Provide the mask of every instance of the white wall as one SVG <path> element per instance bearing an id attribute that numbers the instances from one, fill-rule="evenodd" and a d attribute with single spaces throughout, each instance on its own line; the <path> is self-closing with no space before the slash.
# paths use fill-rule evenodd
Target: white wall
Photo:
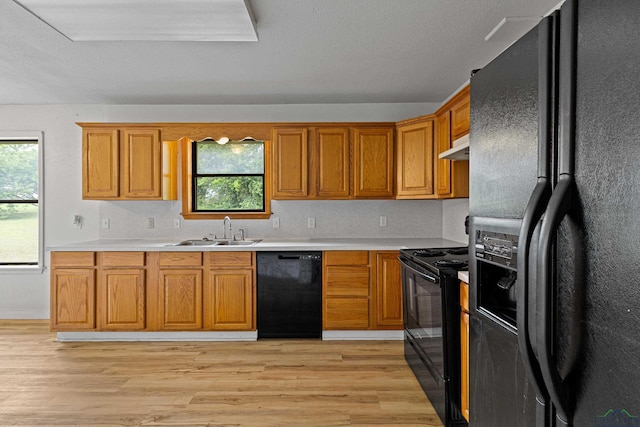
<path id="1" fill-rule="evenodd" d="M 469 199 L 452 199 L 443 201 L 442 210 L 443 223 L 442 224 L 442 236 L 443 238 L 466 243 L 469 237 L 465 232 L 464 222 L 467 215 L 469 215 Z"/>
<path id="2" fill-rule="evenodd" d="M 81 197 L 81 130 L 74 122 L 213 122 L 380 121 L 397 121 L 434 112 L 440 104 L 364 104 L 185 106 L 97 106 L 90 105 L 52 106 L 39 105 L 0 106 L 0 131 L 44 131 L 45 184 L 44 193 L 45 225 L 44 246 L 56 246 L 68 243 L 104 238 L 137 236 L 144 237 L 178 237 L 191 238 L 222 229 L 220 221 L 185 221 L 181 229 L 173 230 L 173 218 L 179 217 L 180 207 L 178 202 L 118 202 L 84 201 Z M 272 229 L 270 221 L 234 221 L 234 229 L 245 228 L 249 236 L 302 236 L 317 237 L 358 236 L 365 237 L 392 236 L 445 237 L 460 241 L 457 221 L 450 218 L 450 212 L 443 216 L 443 209 L 453 201 L 318 201 L 312 202 L 274 201 L 271 208 L 281 220 L 281 229 Z M 0 318 L 49 318 L 49 270 L 42 274 L 14 274 L 0 273 Z M 100 217 L 110 217 L 113 227 L 107 231 L 100 228 Z M 84 218 L 83 229 L 75 229 L 72 218 L 77 214 Z M 156 217 L 156 229 L 146 230 L 144 221 L 148 217 Z M 308 216 L 316 217 L 317 229 L 306 229 Z M 380 215 L 388 216 L 388 228 L 379 227 Z"/>

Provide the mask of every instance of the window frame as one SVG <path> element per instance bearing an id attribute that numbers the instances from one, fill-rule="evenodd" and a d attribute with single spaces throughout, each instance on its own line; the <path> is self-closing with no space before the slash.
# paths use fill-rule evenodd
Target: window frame
<path id="1" fill-rule="evenodd" d="M 42 131 L 0 131 L 0 143 L 7 141 L 34 141 L 37 143 L 38 151 L 37 174 L 38 172 L 38 198 L 37 202 L 38 208 L 38 253 L 37 264 L 24 264 L 14 263 L 0 264 L 0 274 L 5 273 L 41 273 L 45 270 L 44 259 L 44 196 L 45 192 L 44 181 L 44 136 Z"/>
<path id="2" fill-rule="evenodd" d="M 196 211 L 193 209 L 194 205 L 194 167 L 195 155 L 193 151 L 195 140 L 187 137 L 184 137 L 179 140 L 181 148 L 182 160 L 182 215 L 184 219 L 222 219 L 226 216 L 236 219 L 266 219 L 270 218 L 271 214 L 270 202 L 271 198 L 271 146 L 270 141 L 264 139 L 264 189 L 263 193 L 264 203 L 264 211 L 240 211 L 236 210 L 216 211 Z M 223 176 L 231 176 L 234 174 L 226 174 Z M 201 174 L 200 176 L 204 176 L 209 174 Z M 252 176 L 252 174 L 247 174 L 247 176 Z"/>

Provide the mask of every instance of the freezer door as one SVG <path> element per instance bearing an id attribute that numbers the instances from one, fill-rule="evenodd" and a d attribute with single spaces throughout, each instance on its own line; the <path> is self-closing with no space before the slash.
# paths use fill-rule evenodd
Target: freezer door
<path id="1" fill-rule="evenodd" d="M 538 175 L 537 155 L 538 151 L 538 28 L 535 28 L 471 77 L 470 186 L 469 207 L 471 216 L 502 218 L 522 218 L 526 205 L 536 183 Z"/>

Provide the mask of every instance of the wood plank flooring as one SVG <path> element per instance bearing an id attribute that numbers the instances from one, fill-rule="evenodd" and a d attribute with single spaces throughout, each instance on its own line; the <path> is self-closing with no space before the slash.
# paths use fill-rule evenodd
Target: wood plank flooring
<path id="1" fill-rule="evenodd" d="M 442 427 L 441 422 L 403 358 L 402 341 L 261 340 L 256 342 L 155 343 L 59 343 L 48 329 L 48 321 L 0 321 L 0 426 L 303 426 L 419 426 Z"/>

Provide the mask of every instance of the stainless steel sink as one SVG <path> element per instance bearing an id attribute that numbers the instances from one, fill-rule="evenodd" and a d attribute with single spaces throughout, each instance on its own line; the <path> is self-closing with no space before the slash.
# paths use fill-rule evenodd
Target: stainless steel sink
<path id="1" fill-rule="evenodd" d="M 191 239 L 189 240 L 185 240 L 177 243 L 166 245 L 169 246 L 226 246 L 224 245 L 233 246 L 250 246 L 254 245 L 263 239 L 256 239 L 234 240 L 226 240 L 218 239 L 214 240 L 196 239 Z"/>
<path id="2" fill-rule="evenodd" d="M 194 239 L 192 240 L 185 240 L 177 243 L 166 245 L 169 246 L 213 246 L 217 245 L 217 242 L 212 240 Z"/>
<path id="3" fill-rule="evenodd" d="M 237 246 L 235 245 L 244 246 L 250 246 L 255 244 L 261 241 L 263 239 L 246 239 L 244 240 L 221 240 L 216 242 L 219 242 L 215 245 L 224 245 Z"/>

